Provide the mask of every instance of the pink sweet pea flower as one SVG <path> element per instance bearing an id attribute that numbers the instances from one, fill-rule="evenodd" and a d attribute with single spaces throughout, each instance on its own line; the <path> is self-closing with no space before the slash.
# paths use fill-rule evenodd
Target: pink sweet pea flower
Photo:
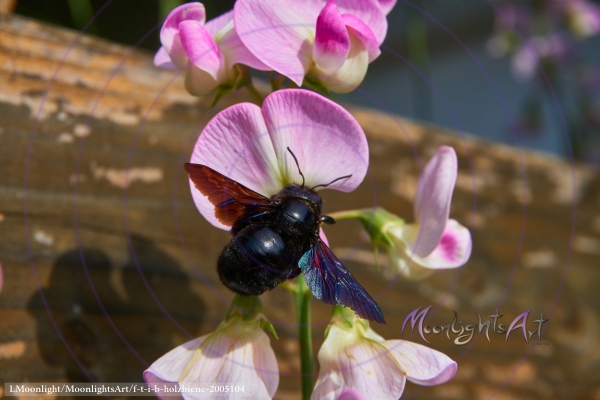
<path id="1" fill-rule="evenodd" d="M 268 197 L 277 193 L 290 183 L 303 183 L 297 167 L 287 148 L 292 150 L 305 177 L 305 187 L 309 188 L 319 184 L 325 184 L 341 176 L 352 174 L 350 178 L 338 181 L 327 187 L 345 192 L 353 191 L 362 181 L 368 168 L 368 146 L 363 130 L 352 116 L 341 106 L 313 92 L 300 89 L 277 90 L 265 98 L 262 108 L 254 104 L 242 103 L 230 107 L 216 115 L 206 126 L 195 145 L 190 162 L 205 165 L 257 192 Z M 231 228 L 217 221 L 213 204 L 195 188 L 194 183 L 190 180 L 191 192 L 196 205 L 203 216 L 214 226 L 227 230 Z"/>
<path id="2" fill-rule="evenodd" d="M 381 208 L 335 213 L 331 215 L 336 219 L 353 218 L 362 222 L 371 237 L 375 247 L 382 246 L 387 250 L 393 268 L 408 278 L 419 279 L 428 276 L 436 269 L 456 268 L 464 264 L 470 256 L 472 244 L 469 230 L 452 219 L 448 219 L 452 194 L 457 176 L 457 158 L 453 147 L 441 146 L 423 170 L 420 177 L 414 205 L 415 223 L 408 224 L 402 219 Z"/>
<path id="3" fill-rule="evenodd" d="M 388 30 L 384 11 L 393 7 L 393 1 L 361 0 L 310 0 L 301 2 L 296 0 L 238 0 L 234 7 L 234 18 L 236 29 L 241 40 L 257 58 L 272 69 L 287 77 L 300 86 L 305 83 L 324 87 L 329 90 L 340 93 L 353 91 L 363 80 L 369 63 L 376 59 L 380 53 L 380 47 Z"/>
<path id="4" fill-rule="evenodd" d="M 469 230 L 454 220 L 449 218 L 450 205 L 457 174 L 457 158 L 454 149 L 448 146 L 441 146 L 422 171 L 419 181 L 414 206 L 415 222 L 411 224 L 387 224 L 386 233 L 395 246 L 389 249 L 388 253 L 393 263 L 398 270 L 407 277 L 417 278 L 421 275 L 427 275 L 434 269 L 456 268 L 463 265 L 470 257 L 472 244 Z"/>
<path id="5" fill-rule="evenodd" d="M 600 32 L 600 6 L 586 0 L 565 0 L 565 8 L 568 27 L 578 36 L 584 38 L 596 35 Z"/>
<path id="6" fill-rule="evenodd" d="M 356 317 L 353 311 L 336 306 L 334 316 L 326 334 L 326 338 L 318 354 L 320 372 L 311 399 L 335 400 L 340 399 L 362 399 L 395 400 L 401 397 L 407 379 L 416 384 L 428 386 L 445 383 L 455 375 L 458 364 L 442 353 L 419 344 L 401 340 L 385 340 L 370 328 L 368 321 Z"/>
<path id="7" fill-rule="evenodd" d="M 266 70 L 270 69 L 250 53 L 240 40 L 234 28 L 232 11 L 205 23 L 205 9 L 201 3 L 187 3 L 176 8 L 167 16 L 160 33 L 160 38 L 162 46 L 156 54 L 154 60 L 155 65 L 162 68 L 174 70 L 186 70 L 185 82 L 186 88 L 192 95 L 203 96 L 213 92 L 220 87 L 227 88 L 235 87 L 236 83 L 243 78 L 243 72 L 240 65 L 246 65 L 259 70 Z"/>
<path id="8" fill-rule="evenodd" d="M 278 365 L 268 337 L 262 329 L 266 326 L 272 331 L 272 327 L 261 314 L 250 314 L 235 308 L 235 301 L 229 314 L 216 331 L 181 345 L 155 361 L 143 374 L 144 380 L 153 388 L 156 384 L 161 389 L 167 386 L 176 389 L 178 385 L 182 390 L 181 396 L 186 400 L 199 399 L 221 399 L 228 394 L 233 397 L 241 395 L 255 399 L 272 399 L 277 389 L 279 381 Z M 237 385 L 244 388 L 244 393 L 202 392 L 197 389 L 211 385 L 233 385 Z M 159 399 L 172 399 L 173 393 L 158 392 L 154 393 Z M 258 298 L 245 296 L 242 301 L 254 300 L 258 302 Z"/>

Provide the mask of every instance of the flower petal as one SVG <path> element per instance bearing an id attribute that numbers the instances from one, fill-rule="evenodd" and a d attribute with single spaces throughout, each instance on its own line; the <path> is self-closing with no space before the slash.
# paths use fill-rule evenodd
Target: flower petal
<path id="1" fill-rule="evenodd" d="M 344 391 L 343 391 L 341 395 L 339 396 L 338 400 L 367 400 L 367 398 L 357 391 L 355 390 L 349 389 Z"/>
<path id="2" fill-rule="evenodd" d="M 181 45 L 179 34 L 179 25 L 182 21 L 191 20 L 204 24 L 205 20 L 205 11 L 204 6 L 200 3 L 187 3 L 175 8 L 166 18 L 161 29 L 160 36 L 160 40 L 162 45 L 170 56 L 174 64 L 181 69 L 185 69 L 186 60 Z"/>
<path id="3" fill-rule="evenodd" d="M 419 182 L 414 205 L 415 218 L 419 226 L 418 235 L 411 245 L 411 250 L 417 255 L 421 257 L 427 256 L 438 246 L 448 219 L 451 199 L 457 176 L 457 158 L 454 149 L 448 146 L 441 146 L 422 171 Z"/>
<path id="4" fill-rule="evenodd" d="M 383 13 L 387 15 L 393 8 L 397 2 L 397 0 L 378 0 L 379 4 L 380 7 Z"/>
<path id="5" fill-rule="evenodd" d="M 204 25 L 206 29 L 217 42 L 217 38 L 223 35 L 223 33 L 229 30 L 229 25 L 233 25 L 233 9 L 221 15 L 206 22 Z"/>
<path id="6" fill-rule="evenodd" d="M 353 117 L 341 106 L 313 92 L 299 89 L 288 89 L 274 92 L 266 98 L 263 104 L 263 112 L 276 155 L 282 187 L 293 182 L 302 183 L 295 161 L 287 150 L 288 146 L 297 158 L 300 167 L 306 179 L 305 185 L 309 188 L 313 186 L 327 184 L 340 177 L 352 174 L 350 178 L 340 180 L 327 187 L 349 193 L 362 182 L 367 171 L 369 159 L 368 146 L 363 130 Z"/>
<path id="7" fill-rule="evenodd" d="M 238 335 L 232 336 L 217 331 L 209 334 L 185 369 L 180 371 L 181 375 L 179 379 L 180 384 L 189 387 L 202 383 L 208 383 L 216 385 L 227 385 L 233 382 L 244 387 L 244 394 L 256 399 L 271 399 L 275 393 L 279 380 L 278 367 L 268 336 L 259 328 L 255 330 L 245 330 Z M 195 396 L 188 396 L 196 393 L 190 393 L 183 396 L 187 399 L 195 398 L 199 399 L 206 398 L 206 393 L 199 393 Z M 207 398 L 222 398 L 223 393 L 215 393 L 216 396 Z M 267 381 L 263 381 L 263 377 L 268 377 Z M 255 365 L 255 360 L 260 365 Z"/>
<path id="8" fill-rule="evenodd" d="M 222 29 L 215 34 L 213 36 L 218 44 L 225 58 L 226 62 L 227 68 L 232 68 L 234 64 L 241 64 L 249 66 L 254 69 L 267 71 L 272 69 L 263 63 L 249 51 L 240 39 L 234 27 L 233 20 L 233 10 L 219 17 L 225 20 L 225 16 L 228 16 L 229 22 L 221 28 Z M 210 20 L 205 26 L 210 33 L 209 24 L 214 21 Z M 211 24 L 210 28 L 214 29 Z"/>
<path id="9" fill-rule="evenodd" d="M 375 60 L 381 53 L 377 40 L 371 29 L 363 21 L 352 15 L 348 14 L 343 14 L 342 18 L 348 30 L 356 36 L 360 41 L 369 54 L 369 63 Z"/>
<path id="10" fill-rule="evenodd" d="M 327 74 L 319 69 L 317 65 L 316 71 L 317 79 L 328 89 L 337 93 L 347 93 L 357 88 L 365 77 L 368 68 L 369 60 L 369 55 L 367 49 L 365 48 L 353 29 L 348 29 L 350 40 L 350 50 L 349 55 L 340 69 L 331 74 Z"/>
<path id="11" fill-rule="evenodd" d="M 335 0 L 329 0 L 321 12 L 317 19 L 315 40 L 313 50 L 313 58 L 319 68 L 326 73 L 333 73 L 341 67 L 348 56 L 350 48 L 350 40 L 347 29 L 337 8 Z"/>
<path id="12" fill-rule="evenodd" d="M 224 60 L 220 49 L 210 34 L 203 25 L 196 21 L 182 21 L 179 26 L 182 45 L 185 52 L 189 59 L 196 67 L 205 71 L 218 82 L 224 68 Z"/>
<path id="13" fill-rule="evenodd" d="M 397 400 L 404 390 L 405 376 L 399 365 L 382 344 L 363 338 L 356 338 L 356 334 L 350 330 L 342 329 L 335 325 L 330 325 L 328 335 L 319 352 L 318 357 L 321 368 L 311 399 L 337 399 L 345 390 L 352 389 L 360 393 L 368 394 L 368 398 Z"/>
<path id="14" fill-rule="evenodd" d="M 178 382 L 180 376 L 185 367 L 190 361 L 201 343 L 205 340 L 207 336 L 204 336 L 185 343 L 177 347 L 164 355 L 156 361 L 144 372 L 143 377 L 147 383 L 166 382 Z"/>
<path id="15" fill-rule="evenodd" d="M 298 85 L 302 85 L 304 76 L 308 70 L 312 61 L 312 42 L 314 38 L 316 19 L 311 19 L 307 13 L 307 7 L 298 5 L 297 0 L 237 0 L 234 7 L 234 14 L 235 28 L 241 40 L 253 55 L 270 68 L 286 76 Z"/>
<path id="16" fill-rule="evenodd" d="M 283 188 L 280 179 L 279 167 L 273 146 L 260 108 L 256 105 L 248 103 L 241 103 L 228 108 L 215 116 L 207 125 L 197 140 L 190 162 L 208 166 L 249 188 L 264 195 L 269 196 L 278 192 Z M 190 179 L 192 195 L 199 210 L 210 223 L 219 228 L 229 230 L 229 228 L 217 221 L 214 215 L 214 207 L 194 186 Z"/>
<path id="17" fill-rule="evenodd" d="M 455 375 L 457 368 L 457 364 L 445 354 L 422 345 L 402 340 L 387 340 L 383 344 L 401 366 L 406 373 L 407 379 L 416 384 L 428 386 L 444 383 L 451 379 Z"/>
<path id="18" fill-rule="evenodd" d="M 164 47 L 161 47 L 157 52 L 155 55 L 154 60 L 154 65 L 160 68 L 166 69 L 169 70 L 178 70 L 177 66 L 171 61 L 171 57 L 170 56 L 167 52 Z"/>
<path id="19" fill-rule="evenodd" d="M 451 219 L 447 223 L 440 241 L 438 245 L 431 254 L 425 257 L 414 256 L 412 261 L 424 267 L 432 269 L 443 269 L 460 267 L 467 262 L 470 256 L 472 247 L 472 242 L 470 233 L 468 229 L 460 224 L 455 220 Z"/>
<path id="20" fill-rule="evenodd" d="M 194 65 L 189 63 L 186 70 L 185 80 L 184 84 L 187 91 L 192 95 L 202 97 L 211 93 L 217 88 L 218 82 L 207 72 L 198 68 Z"/>
<path id="21" fill-rule="evenodd" d="M 322 227 L 319 230 L 319 235 L 321 239 L 328 247 L 329 245 L 329 243 L 327 238 Z M 1 269 L 0 271 L 0 279 L 1 277 Z M 1 285 L 1 280 L 0 283 Z M 1 290 L 1 286 L 0 288 Z"/>
<path id="22" fill-rule="evenodd" d="M 378 44 L 382 44 L 385 38 L 387 31 L 387 20 L 385 15 L 376 0 L 338 0 L 337 5 L 341 14 L 349 14 L 354 16 L 359 19 L 371 29 L 375 36 Z"/>

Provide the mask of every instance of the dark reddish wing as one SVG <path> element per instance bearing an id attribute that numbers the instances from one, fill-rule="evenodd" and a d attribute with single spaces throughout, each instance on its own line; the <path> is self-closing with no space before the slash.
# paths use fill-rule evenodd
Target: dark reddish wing
<path id="1" fill-rule="evenodd" d="M 328 304 L 339 304 L 351 308 L 359 317 L 382 323 L 386 323 L 383 314 L 375 301 L 358 282 L 320 238 L 318 242 L 303 255 L 298 264 L 305 278 L 308 287 L 316 298 Z"/>
<path id="2" fill-rule="evenodd" d="M 246 217 L 266 211 L 273 207 L 272 201 L 268 198 L 250 189 L 214 170 L 204 165 L 190 163 L 186 163 L 184 167 L 195 186 L 203 195 L 207 196 L 209 200 L 215 207 L 215 215 L 218 221 L 228 226 L 232 226 L 236 221 L 245 216 Z"/>

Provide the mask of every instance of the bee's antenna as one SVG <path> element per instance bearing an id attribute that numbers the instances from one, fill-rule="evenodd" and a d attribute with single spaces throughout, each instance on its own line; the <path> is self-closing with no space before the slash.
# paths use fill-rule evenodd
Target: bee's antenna
<path id="1" fill-rule="evenodd" d="M 327 184 L 323 184 L 317 185 L 313 187 L 310 189 L 311 191 L 318 187 L 326 187 L 340 180 L 345 179 L 352 177 L 352 174 L 344 176 L 335 179 Z"/>
<path id="2" fill-rule="evenodd" d="M 294 159 L 298 169 L 299 173 L 302 177 L 303 181 L 301 187 L 303 188 L 305 184 L 305 178 L 303 174 L 300 169 L 298 161 L 296 157 L 289 147 L 287 147 L 287 149 L 290 153 Z"/>

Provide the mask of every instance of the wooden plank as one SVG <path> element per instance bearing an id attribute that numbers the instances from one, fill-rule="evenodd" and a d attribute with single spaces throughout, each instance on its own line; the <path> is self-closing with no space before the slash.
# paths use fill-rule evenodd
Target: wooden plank
<path id="1" fill-rule="evenodd" d="M 182 165 L 203 125 L 218 111 L 184 92 L 181 77 L 154 68 L 149 54 L 14 16 L 0 16 L 0 259 L 6 280 L 0 298 L 0 382 L 83 381 L 89 379 L 69 353 L 68 347 L 89 375 L 100 381 L 139 381 L 145 365 L 181 342 L 216 329 L 232 297 L 219 283 L 213 266 L 229 235 L 205 223 L 193 204 Z M 460 360 L 458 375 L 447 385 L 425 389 L 409 383 L 405 392 L 417 398 L 480 399 L 488 398 L 520 367 L 495 398 L 547 399 L 552 398 L 600 398 L 597 368 L 600 363 L 598 265 L 600 249 L 600 176 L 594 167 L 572 164 L 555 157 L 485 142 L 479 139 L 370 110 L 350 108 L 368 135 L 371 152 L 370 171 L 364 183 L 352 194 L 324 191 L 325 212 L 372 206 L 373 202 L 409 219 L 421 162 L 427 160 L 439 145 L 454 145 L 459 156 L 459 178 L 450 215 L 469 226 L 475 242 L 471 261 L 460 270 L 442 272 L 423 282 L 394 281 L 388 273 L 379 273 L 359 225 L 348 222 L 326 228 L 332 247 L 369 291 L 377 296 L 389 325 L 374 328 L 386 338 L 399 338 L 402 321 L 411 310 L 444 301 L 430 323 L 447 324 L 456 310 L 465 324 L 475 321 L 475 311 L 487 316 L 498 307 L 506 322 L 526 310 L 551 315 L 542 346 L 531 346 L 513 334 L 507 342 L 499 335 L 458 347 L 445 337 L 431 337 L 432 346 Z M 291 295 L 279 288 L 264 296 L 265 310 L 281 337 L 273 342 L 282 375 L 277 398 L 297 398 L 299 389 L 297 346 Z M 330 308 L 313 301 L 315 349 L 319 349 Z M 224 101 L 220 108 L 248 98 L 239 93 Z"/>

